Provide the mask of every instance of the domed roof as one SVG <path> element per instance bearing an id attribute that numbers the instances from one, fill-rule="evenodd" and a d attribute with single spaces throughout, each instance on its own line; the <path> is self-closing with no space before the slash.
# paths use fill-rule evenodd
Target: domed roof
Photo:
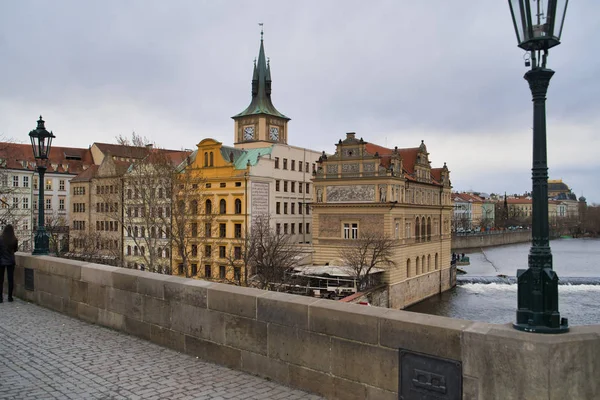
<path id="1" fill-rule="evenodd" d="M 548 185 L 548 190 L 551 191 L 560 191 L 569 192 L 570 190 L 568 186 L 564 183 L 561 181 L 559 182 L 549 182 Z"/>
<path id="2" fill-rule="evenodd" d="M 586 202 L 586 198 L 583 196 L 582 195 L 579 199 L 580 202 Z"/>

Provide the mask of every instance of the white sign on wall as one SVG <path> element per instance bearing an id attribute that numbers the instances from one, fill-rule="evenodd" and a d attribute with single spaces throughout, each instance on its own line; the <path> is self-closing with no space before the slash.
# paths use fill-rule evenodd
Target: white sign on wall
<path id="1" fill-rule="evenodd" d="M 269 217 L 269 182 L 251 182 L 251 213 L 253 218 L 256 218 L 260 216 Z"/>

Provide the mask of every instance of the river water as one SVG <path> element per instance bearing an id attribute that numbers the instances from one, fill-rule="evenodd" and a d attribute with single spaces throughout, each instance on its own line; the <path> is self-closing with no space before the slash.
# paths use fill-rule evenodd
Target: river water
<path id="1" fill-rule="evenodd" d="M 503 323 L 514 322 L 517 304 L 517 286 L 515 282 L 516 269 L 527 269 L 527 258 L 530 247 L 529 243 L 518 244 L 484 249 L 480 252 L 469 253 L 470 265 L 461 267 L 467 274 L 458 276 L 458 285 L 451 290 L 423 301 L 406 309 L 410 311 L 494 323 Z M 559 239 L 550 242 L 554 262 L 553 266 L 559 277 L 559 309 L 561 316 L 569 319 L 569 325 L 600 324 L 600 239 Z M 497 275 L 505 275 L 509 278 L 497 278 Z"/>

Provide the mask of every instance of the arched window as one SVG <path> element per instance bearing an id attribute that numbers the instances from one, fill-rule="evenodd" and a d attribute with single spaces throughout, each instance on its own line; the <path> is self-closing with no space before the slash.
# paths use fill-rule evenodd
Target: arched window
<path id="1" fill-rule="evenodd" d="M 158 191 L 158 196 L 159 198 L 163 198 L 163 188 L 159 188 Z"/>
<path id="2" fill-rule="evenodd" d="M 134 228 L 134 237 L 138 237 L 138 228 L 136 225 Z"/>
<path id="3" fill-rule="evenodd" d="M 426 222 L 425 217 L 422 217 L 421 222 L 421 241 L 425 241 L 426 239 L 427 234 L 426 233 Z"/>
<path id="4" fill-rule="evenodd" d="M 140 249 L 141 251 L 141 255 L 144 256 L 145 254 L 145 247 L 143 246 L 142 245 Z"/>
<path id="5" fill-rule="evenodd" d="M 198 214 L 198 204 L 197 200 L 192 200 L 190 204 L 191 212 L 191 213 L 195 215 Z"/>
<path id="6" fill-rule="evenodd" d="M 127 255 L 131 255 L 131 250 L 132 250 L 130 245 L 128 245 L 127 248 Z"/>
<path id="7" fill-rule="evenodd" d="M 431 271 L 431 257 L 429 254 L 427 257 L 427 270 L 428 272 Z"/>
<path id="8" fill-rule="evenodd" d="M 214 159 L 213 152 L 210 152 L 210 162 L 209 166 L 211 166 L 211 168 L 214 164 Z"/>
<path id="9" fill-rule="evenodd" d="M 415 221 L 415 241 L 417 241 L 417 243 L 420 239 L 420 220 L 418 216 Z"/>
<path id="10" fill-rule="evenodd" d="M 160 248 L 157 248 L 157 258 L 162 258 L 163 256 L 163 252 L 162 248 L 158 247 Z"/>
<path id="11" fill-rule="evenodd" d="M 411 277 L 411 260 L 409 259 L 407 259 L 406 266 L 407 277 Z"/>
<path id="12" fill-rule="evenodd" d="M 211 214 L 212 212 L 212 204 L 211 200 L 206 200 L 205 207 L 206 214 Z"/>
<path id="13" fill-rule="evenodd" d="M 207 167 L 208 165 L 208 154 L 206 151 L 204 154 L 204 166 Z"/>
<path id="14" fill-rule="evenodd" d="M 157 227 L 153 226 L 151 228 L 151 237 L 154 238 L 156 237 L 156 228 Z"/>
<path id="15" fill-rule="evenodd" d="M 134 255 L 136 255 L 136 257 L 139 253 L 138 246 L 134 246 Z"/>
<path id="16" fill-rule="evenodd" d="M 219 210 L 220 214 L 226 214 L 226 201 L 223 199 L 221 199 L 219 205 Z"/>
<path id="17" fill-rule="evenodd" d="M 130 199 L 132 198 L 132 191 L 133 190 L 129 189 L 127 191 L 127 198 Z"/>
<path id="18" fill-rule="evenodd" d="M 436 271 L 439 267 L 438 260 L 438 253 L 435 254 L 435 257 L 434 261 L 435 263 L 434 267 Z"/>
<path id="19" fill-rule="evenodd" d="M 416 258 L 415 273 L 417 275 L 421 274 L 420 273 L 420 257 L 417 256 Z"/>
<path id="20" fill-rule="evenodd" d="M 432 226 L 431 225 L 431 217 L 428 217 L 427 220 L 427 241 L 431 241 Z"/>
<path id="21" fill-rule="evenodd" d="M 241 214 L 242 212 L 242 203 L 240 199 L 236 199 L 235 202 L 235 214 Z"/>
<path id="22" fill-rule="evenodd" d="M 169 248 L 165 248 L 165 258 L 169 258 L 170 257 L 169 252 L 170 254 Z"/>

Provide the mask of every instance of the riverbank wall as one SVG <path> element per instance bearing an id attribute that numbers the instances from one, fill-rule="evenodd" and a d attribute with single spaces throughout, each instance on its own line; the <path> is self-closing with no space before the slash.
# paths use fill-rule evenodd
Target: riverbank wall
<path id="1" fill-rule="evenodd" d="M 461 253 L 469 250 L 488 247 L 505 245 L 519 243 L 531 242 L 531 230 L 521 230 L 519 231 L 512 231 L 490 232 L 477 234 L 463 235 L 456 235 L 452 236 L 452 252 Z"/>

